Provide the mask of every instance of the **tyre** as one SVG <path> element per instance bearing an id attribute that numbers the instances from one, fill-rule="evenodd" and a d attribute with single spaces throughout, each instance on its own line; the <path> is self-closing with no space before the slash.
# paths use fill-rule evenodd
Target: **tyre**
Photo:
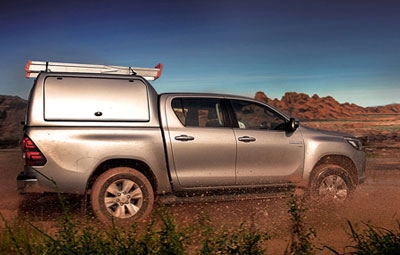
<path id="1" fill-rule="evenodd" d="M 330 164 L 326 164 L 318 167 L 317 168 L 312 176 L 310 187 L 310 193 L 311 197 L 319 200 L 326 201 L 337 201 L 341 202 L 346 200 L 350 195 L 353 190 L 353 183 L 350 176 L 346 170 L 339 166 Z"/>
<path id="2" fill-rule="evenodd" d="M 107 224 L 114 222 L 114 224 L 120 224 L 133 223 L 145 218 L 151 213 L 154 202 L 154 195 L 152 186 L 146 177 L 141 173 L 134 169 L 126 167 L 117 167 L 109 170 L 100 175 L 96 180 L 93 185 L 91 193 L 91 202 L 92 208 L 95 214 L 100 221 Z"/>

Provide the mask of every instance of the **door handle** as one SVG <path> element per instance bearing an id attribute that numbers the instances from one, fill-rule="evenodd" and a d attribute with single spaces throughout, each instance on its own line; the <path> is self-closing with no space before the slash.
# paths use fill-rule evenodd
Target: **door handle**
<path id="1" fill-rule="evenodd" d="M 175 136 L 175 140 L 182 141 L 190 141 L 194 140 L 194 137 L 185 135 L 178 135 L 180 136 Z"/>
<path id="2" fill-rule="evenodd" d="M 256 138 L 247 136 L 241 136 L 243 137 L 239 137 L 238 140 L 242 142 L 247 142 L 245 143 L 250 142 L 255 142 L 256 140 Z"/>

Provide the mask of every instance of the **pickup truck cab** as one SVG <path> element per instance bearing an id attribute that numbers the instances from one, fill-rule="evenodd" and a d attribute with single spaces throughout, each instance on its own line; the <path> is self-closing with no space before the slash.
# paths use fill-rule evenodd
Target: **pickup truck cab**
<path id="1" fill-rule="evenodd" d="M 24 129 L 23 146 L 25 165 L 17 180 L 21 192 L 57 192 L 89 195 L 93 210 L 101 221 L 123 223 L 138 220 L 150 214 L 156 198 L 168 195 L 178 196 L 216 191 L 220 192 L 293 186 L 307 189 L 314 198 L 344 201 L 365 177 L 365 154 L 360 141 L 351 135 L 312 129 L 301 125 L 297 120 L 270 106 L 251 98 L 231 95 L 195 93 L 172 93 L 158 94 L 146 79 L 139 75 L 87 73 L 75 72 L 51 72 L 47 70 L 39 73 L 31 90 Z"/>

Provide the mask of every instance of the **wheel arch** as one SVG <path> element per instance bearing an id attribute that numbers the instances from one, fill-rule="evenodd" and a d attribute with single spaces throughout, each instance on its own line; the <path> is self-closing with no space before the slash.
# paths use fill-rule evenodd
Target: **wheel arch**
<path id="1" fill-rule="evenodd" d="M 91 190 L 94 183 L 98 176 L 110 169 L 118 167 L 129 167 L 135 169 L 143 174 L 148 180 L 151 184 L 155 195 L 156 194 L 157 188 L 157 180 L 151 168 L 144 162 L 139 160 L 131 159 L 110 159 L 100 164 L 91 175 L 88 181 L 86 188 L 87 192 Z"/>
<path id="2" fill-rule="evenodd" d="M 349 158 L 343 155 L 326 155 L 320 159 L 314 167 L 310 175 L 309 181 L 308 184 L 311 185 L 311 183 L 318 169 L 321 165 L 327 165 L 327 164 L 340 166 L 341 167 L 348 172 L 349 176 L 351 177 L 352 185 L 354 186 L 358 185 L 358 175 L 356 167 L 353 161 Z"/>

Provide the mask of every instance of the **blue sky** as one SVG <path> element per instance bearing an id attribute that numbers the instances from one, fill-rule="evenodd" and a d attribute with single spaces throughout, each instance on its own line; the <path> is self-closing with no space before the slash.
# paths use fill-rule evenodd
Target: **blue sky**
<path id="1" fill-rule="evenodd" d="M 317 94 L 321 97 L 332 96 L 341 103 L 348 102 L 364 106 L 383 105 L 400 102 L 400 2 L 384 0 L 317 0 L 313 1 L 299 0 L 274 0 L 256 1 L 252 0 L 152 1 L 72 1 L 16 1 L 4 0 L 0 6 L 0 95 L 16 95 L 27 99 L 33 79 L 25 79 L 24 67 L 28 59 L 35 60 L 152 67 L 160 62 L 164 64 L 162 78 L 152 83 L 158 92 L 184 91 L 189 92 L 219 92 L 253 97 L 257 91 L 263 91 L 268 97 L 280 99 L 286 92 Z"/>

